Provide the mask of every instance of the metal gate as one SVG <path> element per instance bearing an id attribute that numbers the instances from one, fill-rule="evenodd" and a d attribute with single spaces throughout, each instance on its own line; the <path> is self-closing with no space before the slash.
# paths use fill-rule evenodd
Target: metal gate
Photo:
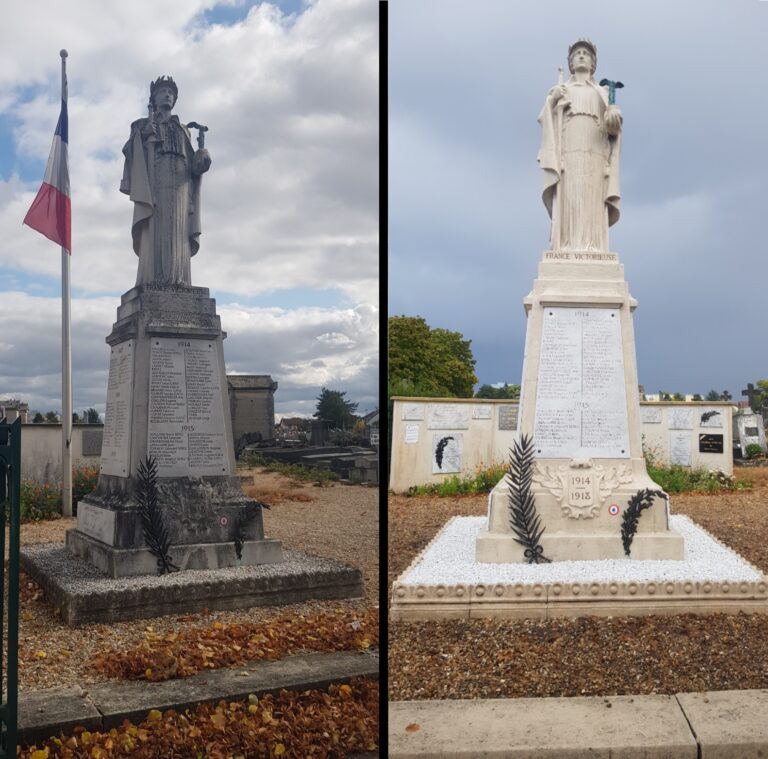
<path id="1" fill-rule="evenodd" d="M 0 421 L 0 505 L 2 509 L 0 516 L 0 613 L 0 681 L 3 695 L 0 707 L 0 759 L 9 759 L 17 755 L 18 667 L 19 572 L 21 420 L 17 419 L 9 425 L 3 417 Z M 2 640 L 3 630 L 2 623 L 6 613 L 7 604 L 7 640 Z M 6 555 L 6 530 L 9 535 L 8 557 Z"/>

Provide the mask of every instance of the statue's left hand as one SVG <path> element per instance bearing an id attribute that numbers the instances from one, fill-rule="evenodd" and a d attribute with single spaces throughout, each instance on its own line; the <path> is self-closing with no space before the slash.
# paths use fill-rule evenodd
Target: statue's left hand
<path id="1" fill-rule="evenodd" d="M 194 163 L 195 173 L 201 174 L 209 170 L 211 163 L 211 159 L 207 149 L 203 148 L 196 151 L 194 155 Z"/>
<path id="2" fill-rule="evenodd" d="M 606 130 L 610 136 L 615 136 L 620 133 L 623 119 L 619 107 L 615 105 L 609 105 L 605 113 L 605 122 Z"/>

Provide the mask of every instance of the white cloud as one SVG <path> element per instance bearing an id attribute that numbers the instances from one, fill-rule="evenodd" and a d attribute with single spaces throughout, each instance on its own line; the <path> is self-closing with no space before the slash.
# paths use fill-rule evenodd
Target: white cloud
<path id="1" fill-rule="evenodd" d="M 307 391 L 324 383 L 348 383 L 349 398 L 374 397 L 377 385 L 378 324 L 368 317 L 378 308 L 378 33 L 376 4 L 363 0 L 313 0 L 301 14 L 289 18 L 268 2 L 253 6 L 241 22 L 231 25 L 203 25 L 201 13 L 216 4 L 208 1 L 137 0 L 127 5 L 85 0 L 74 7 L 46 0 L 13 11 L 5 20 L 6 40 L 0 55 L 0 115 L 13 120 L 18 167 L 46 161 L 59 108 L 59 48 L 69 49 L 69 148 L 73 214 L 72 288 L 81 295 L 73 304 L 73 348 L 102 376 L 81 377 L 88 405 L 103 406 L 106 378 L 106 335 L 114 319 L 118 293 L 128 290 L 135 280 L 137 260 L 130 245 L 131 202 L 118 191 L 123 168 L 122 150 L 132 121 L 145 115 L 149 82 L 161 74 L 172 75 L 180 88 L 176 112 L 184 122 L 195 120 L 210 127 L 205 139 L 214 163 L 203 181 L 203 231 L 200 250 L 192 263 L 193 284 L 208 287 L 220 302 L 271 293 L 300 288 L 339 291 L 345 300 L 327 311 L 218 308 L 230 339 L 224 344 L 227 361 L 247 372 L 270 373 L 281 383 L 275 403 L 292 384 Z M 0 293 L 0 316 L 21 308 L 11 320 L 24 350 L 12 372 L 0 369 L 0 396 L 10 389 L 50 407 L 57 397 L 58 300 Z M 20 223 L 43 177 L 23 181 L 16 174 L 0 179 L 0 287 L 34 291 L 59 279 L 60 259 L 57 247 Z M 321 367 L 301 357 L 323 346 Z M 90 319 L 75 338 L 75 311 Z M 322 334 L 339 334 L 344 341 L 317 340 Z M 348 358 L 354 353 L 363 358 L 356 369 Z"/>

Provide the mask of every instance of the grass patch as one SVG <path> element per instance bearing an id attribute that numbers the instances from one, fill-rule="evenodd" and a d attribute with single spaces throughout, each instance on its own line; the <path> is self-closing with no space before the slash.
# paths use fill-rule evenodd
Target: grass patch
<path id="1" fill-rule="evenodd" d="M 701 468 L 695 469 L 674 465 L 667 467 L 648 462 L 648 475 L 667 493 L 712 493 L 750 489 L 752 485 L 748 480 L 736 478 L 718 470 L 713 471 Z"/>
<path id="2" fill-rule="evenodd" d="M 438 483 L 413 486 L 405 493 L 409 496 L 428 496 L 449 497 L 461 495 L 473 495 L 483 493 L 489 493 L 493 488 L 507 473 L 507 466 L 503 464 L 499 464 L 483 469 L 478 469 L 473 475 L 454 475 Z"/>

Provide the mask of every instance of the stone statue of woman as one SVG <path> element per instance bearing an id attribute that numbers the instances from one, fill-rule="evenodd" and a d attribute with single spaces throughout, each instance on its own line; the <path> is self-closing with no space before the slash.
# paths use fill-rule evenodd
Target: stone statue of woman
<path id="1" fill-rule="evenodd" d="M 162 284 L 191 285 L 190 258 L 198 251 L 201 228 L 200 217 L 200 191 L 202 174 L 209 170 L 211 162 L 207 149 L 193 149 L 188 129 L 171 113 L 178 96 L 178 88 L 171 77 L 163 76 L 151 83 L 149 117 L 132 122 L 130 138 L 123 149 L 125 160 L 124 172 L 120 187 L 121 192 L 128 194 L 134 205 L 132 229 L 133 247 L 139 258 L 136 285 L 148 283 Z"/>
<path id="2" fill-rule="evenodd" d="M 608 89 L 598 85 L 593 76 L 596 68 L 596 47 L 588 40 L 580 39 L 569 48 L 568 61 L 571 77 L 550 90 L 538 120 L 542 128 L 542 137 L 538 160 L 545 173 L 543 201 L 552 220 L 550 250 L 608 252 L 608 227 L 616 223 L 620 216 L 619 169 L 620 139 L 622 118 L 619 108 L 609 102 Z"/>

